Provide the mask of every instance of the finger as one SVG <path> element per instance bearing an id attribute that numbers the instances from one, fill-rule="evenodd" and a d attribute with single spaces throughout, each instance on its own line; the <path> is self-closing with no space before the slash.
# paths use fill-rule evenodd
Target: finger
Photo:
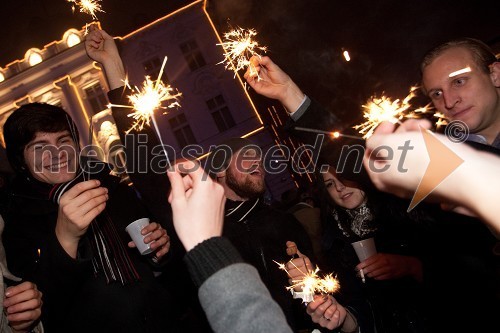
<path id="1" fill-rule="evenodd" d="M 100 31 L 103 38 L 106 39 L 113 39 L 113 37 L 109 35 L 106 31 L 101 29 Z"/>
<path id="2" fill-rule="evenodd" d="M 98 43 L 90 40 L 86 42 L 87 46 L 91 47 L 95 49 L 99 49 L 100 45 L 99 43 Z"/>
<path id="3" fill-rule="evenodd" d="M 72 200 L 84 192 L 98 187 L 100 186 L 100 184 L 99 180 L 91 180 L 87 181 L 84 181 L 79 183 L 74 186 L 69 190 L 61 197 L 61 201 L 66 200 Z"/>
<path id="4" fill-rule="evenodd" d="M 100 45 L 102 41 L 102 37 L 99 31 L 95 31 L 91 33 L 90 33 L 87 38 L 91 40 L 89 41 L 96 43 L 98 45 Z"/>
<path id="5" fill-rule="evenodd" d="M 395 132 L 398 133 L 412 131 L 420 131 L 420 128 L 429 129 L 432 127 L 432 123 L 429 120 L 425 119 L 410 119 L 405 121 L 402 125 L 397 128 Z"/>
<path id="6" fill-rule="evenodd" d="M 157 251 L 155 255 L 159 259 L 169 252 L 170 248 L 170 241 L 169 241 L 164 245 Z"/>
<path id="7" fill-rule="evenodd" d="M 310 315 L 315 312 L 317 308 L 325 302 L 326 302 L 326 298 L 322 296 L 318 295 L 314 295 L 314 300 L 308 304 L 306 308 L 306 312 Z"/>
<path id="8" fill-rule="evenodd" d="M 296 243 L 292 241 L 287 241 L 286 244 L 286 251 L 288 255 L 292 256 L 296 254 L 297 254 L 298 251 Z"/>
<path id="9" fill-rule="evenodd" d="M 144 235 L 154 232 L 158 230 L 162 230 L 161 225 L 155 222 L 151 222 L 151 223 L 147 225 L 141 230 L 141 234 Z"/>
<path id="10" fill-rule="evenodd" d="M 271 69 L 280 68 L 267 56 L 263 56 L 261 57 L 257 57 L 257 59 L 259 63 L 261 66 L 265 66 L 266 68 Z"/>
<path id="11" fill-rule="evenodd" d="M 96 207 L 88 212 L 83 216 L 84 222 L 84 223 L 87 227 L 90 223 L 92 221 L 105 209 L 106 205 L 106 203 L 102 203 L 102 204 Z"/>
<path id="12" fill-rule="evenodd" d="M 96 208 L 102 205 L 106 205 L 106 201 L 108 200 L 108 194 L 104 194 L 97 197 L 95 197 L 78 206 L 77 202 L 73 205 L 63 207 L 63 212 L 67 215 L 71 217 L 76 217 L 80 216 L 83 217 L 87 215 L 91 212 Z"/>
<path id="13" fill-rule="evenodd" d="M 32 321 L 36 320 L 40 317 L 41 313 L 41 310 L 39 306 L 34 309 L 13 313 L 7 315 L 7 318 L 10 323 L 12 327 L 14 323 L 19 324 L 20 324 L 25 321 Z M 35 301 L 31 303 L 35 304 Z"/>
<path id="14" fill-rule="evenodd" d="M 18 285 L 6 288 L 5 296 L 8 298 L 21 293 L 27 290 L 34 289 L 32 290 L 37 290 L 36 284 L 33 283 L 29 281 L 26 281 Z"/>
<path id="15" fill-rule="evenodd" d="M 127 245 L 128 245 L 129 248 L 136 248 L 136 246 L 134 242 L 133 241 L 129 241 Z"/>
<path id="16" fill-rule="evenodd" d="M 182 174 L 189 174 L 199 169 L 201 166 L 197 161 L 193 160 L 183 160 L 175 164 L 175 168 Z"/>
<path id="17" fill-rule="evenodd" d="M 175 170 L 169 170 L 167 171 L 167 175 L 170 181 L 171 185 L 171 192 L 169 196 L 169 201 L 171 204 L 173 200 L 181 200 L 183 197 L 185 200 L 185 192 L 184 183 L 182 177 L 177 169 L 173 169 Z"/>
<path id="18" fill-rule="evenodd" d="M 10 297 L 4 301 L 4 306 L 9 309 L 8 313 L 13 313 L 26 310 L 27 309 L 26 305 L 22 305 L 32 300 L 36 300 L 41 301 L 41 292 L 33 289 L 29 289 Z"/>
<path id="19" fill-rule="evenodd" d="M 187 175 L 183 177 L 183 182 L 185 190 L 186 191 L 187 191 L 193 187 L 193 180 L 190 175 Z"/>
<path id="20" fill-rule="evenodd" d="M 98 26 L 97 23 L 94 22 L 88 25 L 88 31 L 91 32 L 98 30 Z"/>

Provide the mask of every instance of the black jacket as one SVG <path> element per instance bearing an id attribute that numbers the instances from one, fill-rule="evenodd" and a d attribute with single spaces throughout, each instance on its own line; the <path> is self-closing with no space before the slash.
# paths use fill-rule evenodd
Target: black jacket
<path id="1" fill-rule="evenodd" d="M 135 248 L 130 249 L 126 244 L 131 240 L 124 227 L 136 219 L 149 216 L 132 189 L 115 181 L 114 176 L 105 176 L 107 180 L 101 179 L 101 183 L 106 184 L 109 190 L 109 198 L 106 208 L 117 230 L 140 277 L 140 281 L 123 286 L 118 281 L 107 284 L 102 274 L 94 275 L 91 259 L 91 250 L 89 241 L 85 236 L 81 239 L 76 260 L 69 256 L 61 246 L 55 234 L 58 206 L 42 194 L 47 185 L 25 177 L 19 177 L 14 180 L 9 196 L 6 210 L 2 214 L 5 221 L 5 228 L 3 238 L 9 265 L 12 272 L 26 280 L 35 282 L 43 294 L 42 320 L 47 332 L 164 332 L 171 328 L 174 332 L 176 323 L 170 318 L 172 300 L 168 292 L 154 280 L 152 262 L 145 256 L 141 256 Z"/>

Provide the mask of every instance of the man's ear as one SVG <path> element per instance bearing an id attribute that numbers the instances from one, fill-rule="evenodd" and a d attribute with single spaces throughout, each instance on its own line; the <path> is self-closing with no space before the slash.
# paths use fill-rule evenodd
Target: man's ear
<path id="1" fill-rule="evenodd" d="M 498 61 L 497 61 L 490 65 L 490 77 L 494 86 L 497 88 L 500 88 L 500 62 Z"/>

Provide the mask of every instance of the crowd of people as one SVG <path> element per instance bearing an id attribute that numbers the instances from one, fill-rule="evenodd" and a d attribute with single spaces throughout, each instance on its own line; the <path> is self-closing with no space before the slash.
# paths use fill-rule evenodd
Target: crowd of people
<path id="1" fill-rule="evenodd" d="M 453 144 L 441 133 L 434 136 L 463 159 L 464 163 L 433 190 L 427 200 L 408 212 L 409 199 L 425 173 L 426 147 L 419 129 L 430 127 L 426 120 L 404 122 L 400 127 L 383 122 L 366 142 L 361 169 L 356 168 L 357 162 L 347 158 L 338 169 L 342 146 L 353 144 L 349 139 L 324 142 L 318 165 L 311 188 L 284 193 L 281 206 L 272 206 L 264 202 L 266 172 L 260 151 L 250 139 L 234 138 L 221 142 L 201 165 L 198 161 L 169 161 L 173 165 L 162 173 L 155 172 L 166 160 L 140 161 L 135 146 L 125 146 L 128 165 L 145 165 L 147 172 L 128 174 L 134 185 L 128 186 L 103 162 L 80 155 L 79 134 L 69 114 L 60 107 L 41 103 L 24 104 L 7 119 L 3 129 L 8 159 L 15 173 L 6 190 L 0 213 L 5 224 L 0 249 L 0 264 L 4 285 L 4 310 L 0 325 L 5 332 L 308 332 L 317 331 L 398 333 L 451 332 L 494 332 L 500 329 L 496 316 L 500 309 L 498 238 L 500 227 L 495 200 L 500 181 L 495 164 L 499 162 L 500 142 L 500 64 L 489 48 L 480 41 L 465 38 L 442 44 L 426 54 L 422 63 L 422 86 L 436 108 L 450 120 L 461 120 L 471 131 L 465 144 Z M 289 113 L 288 134 L 307 144 L 315 141 L 317 135 L 293 130 L 298 126 L 328 130 L 334 127 L 328 113 L 268 57 L 253 57 L 245 78 L 255 93 L 280 101 Z M 110 89 L 108 96 L 113 105 L 126 105 L 125 69 L 113 37 L 92 24 L 84 42 L 88 56 L 102 66 Z M 341 288 L 333 294 L 316 296 L 304 303 L 286 289 L 317 267 L 336 276 Z M 122 140 L 127 135 L 147 134 L 149 149 L 160 143 L 151 129 L 129 131 L 132 120 L 124 107 L 114 106 L 111 110 Z M 147 217 L 152 221 L 141 232 L 153 252 L 142 256 L 124 229 L 130 222 Z M 390 161 L 372 153 L 380 146 L 389 147 L 396 153 L 408 139 L 414 148 L 405 154 L 406 173 Z M 351 243 L 371 238 L 376 242 L 376 253 L 360 260 Z M 277 263 L 285 263 L 285 273 Z"/>

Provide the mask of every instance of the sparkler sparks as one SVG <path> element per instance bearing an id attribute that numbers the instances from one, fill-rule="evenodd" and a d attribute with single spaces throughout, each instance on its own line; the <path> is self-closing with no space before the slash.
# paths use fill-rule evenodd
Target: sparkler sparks
<path id="1" fill-rule="evenodd" d="M 80 8 L 80 12 L 85 13 L 91 15 L 94 20 L 97 20 L 96 12 L 104 12 L 102 9 L 100 2 L 102 0 L 68 0 L 68 2 L 73 3 L 72 7 L 73 13 L 75 10 L 75 6 L 77 6 Z"/>
<path id="2" fill-rule="evenodd" d="M 305 272 L 295 265 L 291 259 L 289 262 L 302 273 L 302 278 L 292 280 L 293 284 L 285 288 L 291 291 L 294 296 L 297 295 L 307 303 L 313 300 L 314 294 L 331 294 L 336 292 L 340 287 L 338 280 L 331 273 L 322 278 L 318 274 L 319 270 L 318 266 L 314 271 L 309 272 Z M 279 269 L 284 270 L 288 274 L 285 263 L 284 264 L 273 261 L 278 265 Z M 301 289 L 301 292 L 295 292 L 294 289 Z"/>
<path id="3" fill-rule="evenodd" d="M 239 27 L 223 34 L 224 42 L 216 45 L 222 46 L 225 51 L 224 55 L 225 59 L 217 64 L 225 63 L 225 68 L 227 69 L 233 66 L 235 74 L 240 70 L 250 66 L 251 74 L 258 76 L 256 70 L 251 66 L 250 59 L 253 56 L 260 56 L 257 51 L 267 52 L 267 47 L 263 46 L 259 46 L 258 42 L 252 39 L 258 33 L 253 29 L 244 29 Z"/>
<path id="4" fill-rule="evenodd" d="M 134 109 L 135 111 L 129 114 L 128 117 L 132 117 L 135 121 L 131 128 L 126 132 L 128 133 L 133 130 L 141 131 L 147 124 L 149 126 L 152 122 L 159 139 L 162 146 L 164 146 L 161 137 L 156 121 L 154 113 L 156 109 L 165 109 L 177 107 L 181 107 L 177 99 L 183 94 L 179 92 L 174 93 L 174 89 L 169 85 L 165 85 L 161 80 L 165 65 L 167 61 L 167 57 L 165 57 L 156 81 L 152 81 L 149 76 L 146 76 L 141 89 L 137 87 L 133 89 L 129 86 L 128 81 L 125 81 L 126 86 L 137 93 L 127 96 L 131 104 L 132 105 L 122 105 L 110 104 L 108 107 L 114 106 Z M 164 151 L 165 155 L 167 155 L 165 149 Z"/>
<path id="5" fill-rule="evenodd" d="M 420 114 L 427 113 L 430 109 L 430 104 L 413 110 L 410 109 L 411 105 L 409 101 L 416 96 L 415 92 L 419 87 L 411 87 L 410 92 L 402 102 L 398 99 L 392 101 L 388 96 L 383 96 L 380 98 L 371 97 L 367 104 L 361 106 L 365 109 L 363 116 L 366 120 L 364 123 L 352 127 L 357 130 L 362 134 L 364 139 L 369 138 L 380 123 L 384 121 L 389 121 L 393 123 L 401 123 L 401 119 L 415 118 L 419 118 Z"/>

